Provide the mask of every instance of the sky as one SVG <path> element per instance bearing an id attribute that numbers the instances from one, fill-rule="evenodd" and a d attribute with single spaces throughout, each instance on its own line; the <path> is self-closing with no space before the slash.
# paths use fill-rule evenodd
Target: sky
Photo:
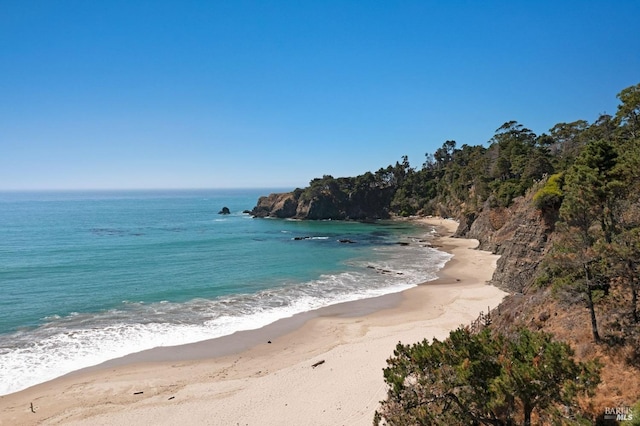
<path id="1" fill-rule="evenodd" d="M 583 119 L 593 123 L 601 113 L 616 114 L 618 92 L 640 81 L 640 1 L 493 1 L 433 0 L 413 1 L 272 1 L 0 0 L 0 190 L 306 187 L 311 179 L 325 175 L 354 176 L 393 164 L 406 154 L 415 168 L 447 140 L 469 145 L 486 144 L 502 124 L 513 119 L 540 135 L 557 123 Z"/>

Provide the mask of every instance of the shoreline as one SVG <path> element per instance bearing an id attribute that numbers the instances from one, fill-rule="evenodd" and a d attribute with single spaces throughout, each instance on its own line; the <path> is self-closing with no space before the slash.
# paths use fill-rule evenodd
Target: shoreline
<path id="1" fill-rule="evenodd" d="M 381 370 L 398 342 L 413 343 L 426 338 L 445 338 L 450 331 L 475 319 L 481 311 L 497 306 L 506 293 L 485 283 L 491 278 L 498 256 L 472 249 L 478 245 L 476 240 L 450 238 L 458 223 L 438 218 L 415 219 L 437 228 L 436 248 L 454 255 L 438 273 L 437 279 L 398 293 L 334 305 L 281 320 L 260 329 L 240 332 L 216 339 L 175 347 L 158 348 L 127 356 L 69 374 L 60 378 L 0 397 L 0 424 L 32 424 L 42 422 L 49 424 L 117 424 L 130 422 L 133 417 L 138 424 L 189 422 L 200 424 L 338 424 L 346 421 L 350 424 L 370 424 L 379 401 L 387 395 Z"/>

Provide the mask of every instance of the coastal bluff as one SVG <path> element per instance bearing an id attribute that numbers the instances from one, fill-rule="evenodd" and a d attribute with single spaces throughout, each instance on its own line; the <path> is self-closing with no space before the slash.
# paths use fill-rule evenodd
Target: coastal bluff
<path id="1" fill-rule="evenodd" d="M 249 213 L 255 217 L 262 218 L 266 217 L 311 220 L 356 220 L 360 221 L 386 219 L 390 217 L 389 206 L 393 193 L 393 189 L 359 190 L 347 191 L 337 188 L 327 187 L 319 190 L 315 188 L 297 189 L 291 192 L 281 193 L 274 193 L 259 198 L 257 204 Z"/>
<path id="2" fill-rule="evenodd" d="M 480 243 L 479 248 L 500 255 L 491 283 L 504 290 L 519 293 L 531 286 L 538 274 L 538 266 L 551 247 L 553 239 L 554 223 L 557 218 L 557 210 L 544 212 L 536 208 L 533 202 L 533 194 L 545 183 L 542 181 L 524 195 L 515 198 L 509 207 L 493 206 L 487 201 L 474 213 L 455 212 L 455 203 L 435 205 L 436 210 L 452 213 L 460 223 L 454 237 L 477 239 Z M 391 200 L 394 194 L 392 188 L 369 188 L 365 191 L 352 190 L 324 184 L 320 189 L 312 187 L 281 193 L 274 193 L 259 198 L 257 204 L 250 213 L 255 217 L 289 218 L 303 220 L 358 220 L 363 221 L 390 218 L 394 213 Z M 425 215 L 431 212 L 420 212 Z"/>

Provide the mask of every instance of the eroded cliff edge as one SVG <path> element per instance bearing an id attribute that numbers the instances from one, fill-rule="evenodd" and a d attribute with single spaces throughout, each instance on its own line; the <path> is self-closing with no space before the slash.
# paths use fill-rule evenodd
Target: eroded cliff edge
<path id="1" fill-rule="evenodd" d="M 455 236 L 478 239 L 480 243 L 479 249 L 490 251 L 501 256 L 498 261 L 491 283 L 496 286 L 513 293 L 520 293 L 533 284 L 536 277 L 538 267 L 547 251 L 551 248 L 555 219 L 557 211 L 542 211 L 535 207 L 532 198 L 533 190 L 526 195 L 516 198 L 510 207 L 490 207 L 488 201 L 479 213 L 460 215 L 460 224 Z"/>
<path id="2" fill-rule="evenodd" d="M 540 211 L 532 201 L 533 189 L 524 196 L 516 198 L 509 207 L 492 207 L 490 201 L 485 202 L 479 212 L 467 213 L 461 212 L 456 218 L 461 222 L 455 236 L 463 238 L 474 238 L 480 241 L 479 248 L 501 255 L 491 283 L 512 293 L 520 293 L 532 284 L 536 276 L 536 270 L 546 252 L 550 248 L 556 211 Z M 371 220 L 391 218 L 390 201 L 393 196 L 392 188 L 363 191 L 334 191 L 330 188 L 325 188 L 313 194 L 301 189 L 286 193 L 274 193 L 260 198 L 250 214 L 256 217 L 292 218 L 306 220 Z"/>
<path id="3" fill-rule="evenodd" d="M 344 191 L 331 188 L 324 188 L 319 190 L 299 189 L 286 193 L 273 193 L 267 196 L 260 197 L 256 205 L 251 211 L 252 216 L 262 218 L 267 217 L 318 220 L 370 220 L 385 219 L 390 217 L 389 206 L 393 193 L 393 188 L 384 188 L 373 191 L 360 190 Z"/>

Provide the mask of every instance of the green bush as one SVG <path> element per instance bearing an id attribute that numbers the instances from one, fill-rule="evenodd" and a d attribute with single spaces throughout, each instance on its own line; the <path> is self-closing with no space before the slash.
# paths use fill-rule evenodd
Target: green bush
<path id="1" fill-rule="evenodd" d="M 537 208 L 541 210 L 556 209 L 560 207 L 563 198 L 562 185 L 563 177 L 562 173 L 551 175 L 543 187 L 537 191 L 533 198 L 534 203 Z"/>

